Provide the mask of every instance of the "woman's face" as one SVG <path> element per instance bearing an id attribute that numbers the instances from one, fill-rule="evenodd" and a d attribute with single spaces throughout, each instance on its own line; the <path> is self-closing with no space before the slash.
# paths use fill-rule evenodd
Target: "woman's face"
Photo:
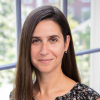
<path id="1" fill-rule="evenodd" d="M 47 73 L 54 70 L 60 68 L 61 70 L 61 64 L 64 52 L 67 51 L 70 39 L 70 36 L 66 36 L 67 40 L 64 44 L 64 39 L 59 25 L 53 21 L 51 20 L 43 20 L 39 22 L 35 29 L 32 37 L 31 52 L 31 61 L 35 68 L 39 70 L 39 72 L 43 73 Z"/>

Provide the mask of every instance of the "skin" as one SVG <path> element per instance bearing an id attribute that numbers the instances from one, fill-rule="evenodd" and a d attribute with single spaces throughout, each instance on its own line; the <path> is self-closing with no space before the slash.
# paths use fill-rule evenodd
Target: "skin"
<path id="1" fill-rule="evenodd" d="M 72 80 L 63 74 L 63 73 L 61 69 L 61 65 L 62 59 L 63 56 L 65 51 L 67 51 L 70 41 L 70 37 L 68 34 L 66 37 L 66 42 L 64 42 L 64 39 L 59 25 L 53 21 L 51 20 L 43 20 L 39 22 L 34 31 L 32 39 L 31 50 L 31 61 L 34 66 L 35 66 L 38 71 L 37 72 L 37 77 L 39 84 L 39 86 L 38 86 L 34 84 L 34 87 L 33 92 L 35 100 L 40 100 L 38 99 L 45 100 L 56 100 L 54 99 L 58 96 L 61 96 L 65 94 L 71 90 L 76 83 L 76 82 Z"/>

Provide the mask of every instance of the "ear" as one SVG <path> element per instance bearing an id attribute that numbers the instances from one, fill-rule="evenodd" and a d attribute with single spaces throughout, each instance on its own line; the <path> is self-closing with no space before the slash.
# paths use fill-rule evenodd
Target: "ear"
<path id="1" fill-rule="evenodd" d="M 67 51 L 69 46 L 70 40 L 70 36 L 68 35 L 66 36 L 65 47 L 65 51 Z"/>

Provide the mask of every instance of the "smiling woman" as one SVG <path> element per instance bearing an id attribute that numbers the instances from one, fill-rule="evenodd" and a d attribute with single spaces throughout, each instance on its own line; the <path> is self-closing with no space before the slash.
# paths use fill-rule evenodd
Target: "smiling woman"
<path id="1" fill-rule="evenodd" d="M 70 36 L 66 36 L 66 41 L 67 39 L 66 43 L 64 43 L 63 34 L 62 36 L 61 30 L 58 24 L 53 21 L 48 19 L 49 20 L 43 20 L 39 22 L 34 31 L 32 39 L 31 50 L 31 61 L 32 63 L 35 67 L 37 69 L 41 72 L 43 73 L 43 72 L 47 73 L 51 71 L 51 70 L 58 69 L 60 67 L 61 69 L 61 62 L 64 52 L 67 51 L 70 40 Z"/>
<path id="2" fill-rule="evenodd" d="M 98 99 L 99 100 L 100 96 L 97 92 L 85 85 L 81 83 L 79 75 L 75 58 L 75 54 L 73 44 L 72 38 L 69 26 L 67 20 L 61 11 L 57 8 L 53 6 L 42 6 L 32 11 L 26 19 L 22 29 L 20 40 L 19 49 L 19 55 L 17 63 L 17 70 L 16 74 L 15 85 L 13 91 L 10 95 L 10 99 L 17 100 L 67 100 L 65 99 L 71 100 L 75 99 L 80 100 L 94 100 Z M 32 80 L 32 73 L 35 72 L 36 80 Z"/>

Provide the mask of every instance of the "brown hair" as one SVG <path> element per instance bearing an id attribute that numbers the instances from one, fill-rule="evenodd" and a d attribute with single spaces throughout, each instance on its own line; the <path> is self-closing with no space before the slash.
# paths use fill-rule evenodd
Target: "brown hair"
<path id="1" fill-rule="evenodd" d="M 69 35 L 70 37 L 70 42 L 69 47 L 67 53 L 64 54 L 62 61 L 62 70 L 65 75 L 77 82 L 81 82 L 80 79 L 78 72 L 78 71 L 75 58 L 75 54 L 73 44 L 71 33 L 67 20 L 61 11 L 57 8 L 53 6 L 42 6 L 38 8 L 37 8 L 30 13 L 26 19 L 23 26 L 21 33 L 19 47 L 19 54 L 17 64 L 17 69 L 15 83 L 15 88 L 13 92 L 13 100 L 31 100 L 32 98 L 33 89 L 33 85 L 32 74 L 35 69 L 34 65 L 32 65 L 31 60 L 30 50 L 31 46 L 32 36 L 36 26 L 41 20 L 48 19 L 52 20 L 58 24 L 61 28 L 62 33 L 64 38 L 64 41 L 66 41 L 66 36 Z"/>

